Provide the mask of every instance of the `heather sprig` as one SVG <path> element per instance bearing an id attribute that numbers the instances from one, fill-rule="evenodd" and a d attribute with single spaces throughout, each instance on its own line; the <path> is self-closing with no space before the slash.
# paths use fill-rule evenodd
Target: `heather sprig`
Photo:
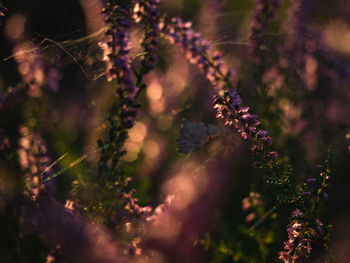
<path id="1" fill-rule="evenodd" d="M 252 153 L 256 154 L 264 152 L 264 146 L 272 146 L 272 140 L 267 131 L 258 129 L 257 127 L 260 123 L 257 115 L 249 114 L 249 107 L 242 106 L 243 101 L 238 94 L 236 90 L 232 91 L 226 91 L 223 97 L 218 97 L 214 98 L 213 104 L 213 108 L 217 109 L 217 113 L 216 117 L 225 120 L 225 124 L 233 127 L 241 136 L 244 140 L 248 139 L 252 140 L 254 144 L 251 149 Z M 266 157 L 274 160 L 278 158 L 277 152 L 273 151 L 265 153 Z"/>
<path id="2" fill-rule="evenodd" d="M 134 126 L 134 120 L 137 115 L 137 111 L 133 105 L 136 96 L 139 89 L 134 83 L 133 74 L 131 67 L 131 59 L 129 53 L 129 48 L 130 36 L 128 30 L 130 26 L 130 16 L 129 11 L 115 4 L 114 1 L 109 1 L 101 13 L 105 14 L 105 22 L 107 29 L 105 36 L 105 40 L 100 42 L 99 44 L 103 50 L 103 56 L 102 60 L 106 62 L 106 73 L 108 81 L 117 80 L 118 87 L 116 91 L 119 102 L 116 110 L 111 114 L 109 119 L 110 125 L 110 132 L 109 132 L 112 148 L 103 151 L 99 162 L 99 174 L 109 171 L 106 162 L 112 157 L 112 161 L 110 174 L 112 174 L 120 157 L 125 154 L 122 150 L 123 144 L 127 137 L 127 130 Z M 102 147 L 104 145 L 101 140 L 98 147 Z"/>
<path id="3" fill-rule="evenodd" d="M 268 147 L 272 145 L 272 140 L 267 131 L 257 127 L 260 123 L 258 116 L 250 113 L 248 106 L 243 106 L 243 101 L 237 91 L 232 85 L 231 81 L 232 71 L 227 69 L 224 64 L 220 52 L 213 51 L 211 46 L 207 40 L 201 38 L 200 33 L 193 31 L 191 22 L 183 23 L 180 18 L 173 18 L 168 24 L 163 20 L 162 32 L 171 43 L 179 46 L 186 54 L 186 58 L 192 63 L 196 63 L 201 71 L 211 83 L 216 90 L 223 95 L 214 97 L 212 105 L 217 111 L 216 117 L 225 120 L 225 124 L 233 127 L 241 136 L 245 140 L 249 139 L 253 144 L 250 151 L 254 154 L 258 154 L 262 161 L 257 166 L 261 168 L 265 168 L 271 175 L 265 178 L 267 182 L 275 181 L 284 186 L 288 184 L 288 189 L 292 187 L 290 184 L 288 169 L 283 170 L 277 162 L 278 156 L 278 152 L 268 150 Z M 293 200 L 297 199 L 294 194 L 290 193 L 294 196 Z"/>
<path id="4" fill-rule="evenodd" d="M 220 90 L 231 87 L 231 79 L 233 72 L 225 67 L 222 59 L 222 55 L 219 51 L 214 51 L 209 43 L 206 39 L 202 39 L 201 34 L 192 29 L 192 22 L 183 22 L 181 18 L 176 17 L 171 19 L 168 23 L 164 18 L 161 22 L 161 31 L 171 44 L 177 45 L 185 54 L 190 63 L 197 65 L 201 72 L 208 79 L 215 89 Z"/>
<path id="5" fill-rule="evenodd" d="M 213 106 L 217 111 L 217 118 L 225 118 L 225 125 L 233 126 L 242 137 L 244 139 L 249 139 L 262 143 L 257 143 L 252 149 L 253 153 L 261 152 L 264 145 L 270 146 L 273 143 L 271 137 L 267 136 L 268 132 L 264 130 L 259 130 L 257 127 L 260 123 L 257 115 L 249 114 L 249 107 L 242 106 L 243 102 L 241 98 L 235 89 L 229 90 L 232 86 L 231 81 L 232 71 L 227 69 L 222 59 L 221 53 L 217 51 L 213 51 L 211 46 L 207 40 L 201 38 L 200 33 L 193 30 L 191 22 L 183 23 L 181 18 L 173 18 L 170 23 L 163 22 L 162 32 L 171 43 L 179 46 L 186 54 L 186 58 L 192 63 L 197 64 L 202 74 L 204 74 L 216 90 L 221 94 L 223 90 L 225 95 L 214 97 Z M 273 152 L 265 153 L 268 158 L 275 159 L 279 158 L 277 152 Z"/>
<path id="6" fill-rule="evenodd" d="M 281 251 L 279 259 L 283 260 L 285 262 L 300 262 L 309 257 L 312 247 L 312 243 L 313 243 L 319 240 L 323 243 L 324 248 L 328 250 L 328 244 L 329 240 L 327 240 L 329 233 L 331 227 L 329 225 L 325 226 L 319 218 L 321 211 L 320 211 L 323 202 L 328 200 L 328 195 L 326 190 L 329 185 L 330 175 L 331 177 L 332 155 L 332 149 L 329 147 L 327 158 L 324 165 L 320 165 L 318 166 L 321 170 L 319 178 L 313 177 L 308 178 L 304 184 L 300 186 L 299 191 L 302 192 L 303 197 L 297 202 L 298 206 L 292 213 L 292 220 L 287 229 L 289 240 L 284 243 L 284 251 Z"/>
<path id="7" fill-rule="evenodd" d="M 304 222 L 297 219 L 303 216 L 303 213 L 298 210 L 296 210 L 292 213 L 292 217 L 295 218 L 289 225 L 287 229 L 288 237 L 289 237 L 288 241 L 284 242 L 284 251 L 281 251 L 280 254 L 279 259 L 283 260 L 284 262 L 289 263 L 302 262 L 302 260 L 308 258 L 311 252 L 312 247 L 311 246 L 311 239 L 315 237 L 316 234 L 314 229 L 308 227 Z"/>
<path id="8" fill-rule="evenodd" d="M 128 130 L 134 126 L 138 106 L 135 100 L 139 93 L 144 87 L 142 79 L 147 72 L 143 69 L 138 70 L 131 67 L 132 61 L 129 54 L 130 36 L 129 31 L 131 19 L 131 14 L 128 10 L 116 5 L 114 1 L 109 1 L 102 13 L 105 15 L 105 22 L 107 29 L 105 35 L 105 39 L 99 43 L 103 50 L 103 56 L 102 60 L 106 62 L 106 71 L 107 81 L 117 85 L 116 96 L 109 113 L 108 121 L 109 125 L 108 136 L 105 140 L 98 140 L 98 145 L 101 153 L 98 163 L 98 171 L 97 175 L 90 175 L 90 180 L 94 183 L 87 188 L 94 193 L 92 198 L 86 195 L 86 187 L 80 183 L 76 185 L 73 193 L 76 206 L 93 221 L 101 223 L 105 225 L 114 233 L 120 236 L 124 236 L 123 239 L 127 244 L 126 249 L 127 255 L 138 255 L 141 253 L 140 242 L 140 233 L 135 233 L 126 229 L 126 238 L 123 233 L 123 225 L 129 226 L 130 229 L 137 228 L 137 219 L 151 212 L 152 208 L 149 206 L 142 207 L 135 196 L 136 190 L 132 189 L 130 185 L 132 178 L 126 174 L 123 170 L 121 159 L 126 153 L 124 149 L 124 144 L 128 136 Z M 109 145 L 109 147 L 104 147 L 104 145 Z"/>
<path id="9" fill-rule="evenodd" d="M 117 80 L 119 86 L 116 92 L 122 99 L 122 101 L 125 106 L 125 113 L 127 113 L 128 109 L 133 103 L 138 91 L 138 87 L 134 84 L 131 66 L 131 59 L 129 53 L 130 35 L 128 31 L 130 24 L 130 15 L 129 11 L 115 4 L 112 1 L 107 3 L 106 7 L 102 12 L 105 16 L 105 21 L 107 28 L 105 35 L 107 38 L 99 43 L 103 51 L 103 56 L 102 60 L 106 62 L 106 73 L 108 81 Z M 133 125 L 131 118 L 124 123 L 130 129 Z"/>
<path id="10" fill-rule="evenodd" d="M 129 45 L 130 37 L 129 33 L 127 29 L 130 27 L 130 23 L 128 20 L 129 15 L 129 11 L 117 5 L 108 2 L 106 6 L 102 11 L 105 16 L 105 24 L 107 25 L 107 29 L 105 33 L 105 39 L 99 43 L 104 52 L 102 60 L 106 62 L 106 68 L 107 80 L 110 81 L 116 79 L 121 82 L 124 80 L 126 85 L 132 81 L 127 81 L 127 78 L 130 78 L 132 73 L 130 68 Z"/>

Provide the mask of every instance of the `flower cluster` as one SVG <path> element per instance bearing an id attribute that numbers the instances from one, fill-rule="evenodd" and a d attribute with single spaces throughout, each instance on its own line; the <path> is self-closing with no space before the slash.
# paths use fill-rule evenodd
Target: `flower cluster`
<path id="1" fill-rule="evenodd" d="M 128 217 L 129 219 L 134 218 L 141 217 L 141 221 L 137 222 L 129 221 L 125 223 L 126 228 L 126 232 L 133 238 L 126 247 L 127 254 L 129 255 L 140 256 L 142 253 L 141 242 L 142 244 L 142 239 L 140 235 L 140 227 L 143 231 L 144 224 L 147 218 L 149 217 L 153 210 L 151 206 L 140 207 L 138 198 L 134 197 L 136 190 L 132 189 L 131 191 L 123 193 L 123 198 L 126 203 L 124 207 L 124 211 L 125 209 L 129 215 Z M 141 226 L 137 226 L 136 222 L 137 223 L 141 223 Z"/>
<path id="2" fill-rule="evenodd" d="M 142 253 L 142 249 L 140 246 L 142 242 L 141 233 L 144 232 L 145 223 L 147 223 L 147 219 L 153 212 L 153 208 L 150 206 L 141 207 L 138 203 L 138 199 L 133 196 L 135 190 L 133 190 L 129 193 L 124 193 L 123 197 L 126 202 L 124 209 L 130 214 L 129 219 L 141 218 L 140 220 L 135 222 L 136 221 L 129 221 L 125 223 L 126 228 L 126 232 L 133 238 L 126 247 L 128 255 L 135 255 L 140 256 Z"/>
<path id="3" fill-rule="evenodd" d="M 129 34 L 127 30 L 130 26 L 129 22 L 124 18 L 130 13 L 124 8 L 117 6 L 111 6 L 108 2 L 107 5 L 101 12 L 106 15 L 105 22 L 108 27 L 107 31 L 105 33 L 105 39 L 99 43 L 103 51 L 103 55 L 102 59 L 106 64 L 106 68 L 107 80 L 111 81 L 116 78 L 121 79 L 130 77 L 130 70 L 129 44 L 130 38 Z"/>
<path id="4" fill-rule="evenodd" d="M 306 197 L 315 197 L 317 202 L 321 200 L 323 200 L 327 201 L 328 199 L 328 194 L 325 189 L 329 186 L 329 181 L 331 177 L 330 172 L 331 174 L 331 171 L 328 163 L 328 159 L 326 163 L 326 167 L 322 165 L 318 165 L 318 168 L 321 168 L 322 170 L 320 173 L 320 183 L 316 190 L 316 188 L 317 178 L 311 177 L 306 180 L 307 185 L 307 189 L 304 190 L 303 195 Z"/>
<path id="5" fill-rule="evenodd" d="M 133 3 L 134 4 L 133 11 L 133 18 L 136 23 L 138 23 L 144 20 L 147 26 L 145 29 L 145 34 L 142 43 L 145 53 L 141 62 L 144 68 L 144 72 L 148 72 L 153 69 L 158 59 L 157 53 L 159 48 L 159 40 L 160 30 L 159 26 L 160 20 L 160 14 L 158 10 L 158 5 L 160 2 L 160 0 L 134 0 Z"/>
<path id="6" fill-rule="evenodd" d="M 192 63 L 197 64 L 201 71 L 204 73 L 215 89 L 221 90 L 230 87 L 230 78 L 232 75 L 232 71 L 226 69 L 222 59 L 221 53 L 217 51 L 213 52 L 208 41 L 201 38 L 200 33 L 193 31 L 191 22 L 183 23 L 180 18 L 173 18 L 169 24 L 164 23 L 161 30 L 170 42 L 179 46 L 186 54 L 187 59 Z M 264 144 L 268 146 L 272 145 L 272 140 L 267 131 L 257 129 L 257 125 L 259 125 L 258 116 L 249 113 L 249 107 L 242 107 L 243 102 L 236 90 L 225 92 L 223 97 L 215 96 L 213 103 L 213 107 L 217 109 L 217 118 L 225 118 L 225 125 L 232 125 L 244 139 L 251 139 L 263 142 L 263 144 L 258 143 L 252 147 L 252 152 L 257 153 L 262 152 Z M 278 152 L 269 152 L 266 156 L 270 159 L 278 159 Z"/>
<path id="7" fill-rule="evenodd" d="M 19 132 L 21 136 L 18 141 L 19 145 L 18 155 L 20 164 L 22 169 L 26 170 L 26 185 L 32 199 L 36 200 L 38 196 L 41 189 L 45 186 L 41 183 L 52 174 L 46 170 L 50 164 L 50 160 L 47 154 L 47 149 L 44 141 L 40 135 L 31 133 L 27 126 L 19 126 Z"/>
<path id="8" fill-rule="evenodd" d="M 117 93 L 121 98 L 123 106 L 123 114 L 126 118 L 124 123 L 126 128 L 131 128 L 134 124 L 133 120 L 137 114 L 136 110 L 131 108 L 133 104 L 138 91 L 138 87 L 134 85 L 134 82 L 132 76 L 131 63 L 131 59 L 129 55 L 129 48 L 130 36 L 127 29 L 130 27 L 130 23 L 126 20 L 129 15 L 129 11 L 119 6 L 107 3 L 107 7 L 101 12 L 106 15 L 105 22 L 108 28 L 105 34 L 106 39 L 99 44 L 103 50 L 103 58 L 102 60 L 106 62 L 106 72 L 108 81 L 117 80 L 120 86 L 117 90 Z"/>
<path id="9" fill-rule="evenodd" d="M 285 251 L 281 251 L 279 258 L 285 262 L 300 262 L 304 258 L 308 258 L 311 251 L 311 240 L 315 240 L 320 238 L 320 236 L 325 236 L 327 231 L 322 222 L 318 219 L 307 217 L 299 209 L 295 209 L 292 213 L 293 220 L 287 230 L 289 238 L 284 247 Z M 316 191 L 312 191 L 312 189 L 318 181 L 317 178 L 311 177 L 306 180 L 306 183 L 303 188 L 304 189 L 303 194 L 304 198 L 308 200 L 313 208 L 319 207 L 320 202 L 324 200 L 328 200 L 328 195 L 325 191 L 325 188 L 328 187 L 330 177 L 332 156 L 331 155 L 331 150 L 329 150 L 328 156 L 325 165 L 319 165 L 317 166 L 323 170 L 320 173 L 321 182 Z M 307 211 L 305 207 L 304 204 L 304 211 Z M 304 188 L 308 187 L 308 189 Z"/>
<path id="10" fill-rule="evenodd" d="M 303 259 L 308 258 L 311 252 L 312 247 L 311 246 L 312 238 L 318 237 L 320 233 L 323 234 L 324 230 L 323 224 L 318 218 L 315 222 L 316 229 L 312 228 L 307 223 L 303 221 L 305 215 L 299 210 L 297 209 L 293 211 L 292 216 L 294 219 L 289 225 L 287 229 L 288 237 L 288 241 L 284 242 L 284 250 L 279 253 L 280 254 L 279 259 L 283 260 L 286 263 L 302 262 Z"/>
<path id="11" fill-rule="evenodd" d="M 225 87 L 229 83 L 222 81 L 223 79 L 228 80 L 232 75 L 232 71 L 225 69 L 221 53 L 217 51 L 213 52 L 211 47 L 208 41 L 201 38 L 201 34 L 199 32 L 195 32 L 192 28 L 192 22 L 188 22 L 184 23 L 181 18 L 172 18 L 170 23 L 161 22 L 161 28 L 162 32 L 166 37 L 170 43 L 175 44 L 181 48 L 186 54 L 186 58 L 193 64 L 197 64 L 202 73 L 206 75 L 207 79 L 210 81 L 214 88 L 219 90 Z"/>
<path id="12" fill-rule="evenodd" d="M 272 146 L 272 140 L 267 131 L 258 129 L 257 127 L 260 123 L 257 115 L 249 114 L 249 107 L 243 107 L 242 104 L 243 102 L 236 90 L 225 92 L 224 97 L 216 96 L 213 101 L 213 108 L 217 109 L 217 118 L 225 119 L 225 125 L 229 125 L 234 127 L 244 140 L 248 139 L 252 140 L 256 142 L 251 149 L 253 154 L 262 152 L 264 145 L 268 146 Z M 269 159 L 278 159 L 278 153 L 273 151 L 266 154 Z"/>
<path id="13" fill-rule="evenodd" d="M 262 52 L 265 48 L 266 37 L 268 29 L 270 23 L 275 17 L 276 10 L 280 5 L 280 0 L 255 0 L 256 3 L 252 20 L 250 32 L 250 40 L 251 48 L 250 50 L 253 57 L 257 63 L 264 63 L 264 56 L 262 56 Z"/>
<path id="14" fill-rule="evenodd" d="M 135 198 L 134 195 L 136 191 L 133 189 L 129 192 L 127 192 L 123 193 L 123 198 L 125 199 L 126 203 L 124 209 L 136 215 L 144 215 L 142 214 L 148 215 L 152 210 L 153 209 L 149 206 L 141 207 L 138 202 L 139 202 L 138 198 Z"/>

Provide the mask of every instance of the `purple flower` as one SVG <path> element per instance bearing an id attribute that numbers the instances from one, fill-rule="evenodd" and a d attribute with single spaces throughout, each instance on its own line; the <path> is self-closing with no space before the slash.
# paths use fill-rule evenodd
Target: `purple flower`
<path id="1" fill-rule="evenodd" d="M 306 191 L 302 193 L 304 194 L 302 195 L 306 196 L 310 196 L 311 194 L 311 192 Z"/>
<path id="2" fill-rule="evenodd" d="M 323 197 L 325 198 L 323 199 L 327 201 L 328 199 L 328 194 L 326 193 L 324 193 Z"/>
<path id="3" fill-rule="evenodd" d="M 289 225 L 287 229 L 288 237 L 288 241 L 284 242 L 284 250 L 279 252 L 279 259 L 283 260 L 285 263 L 296 262 L 303 262 L 302 260 L 309 257 L 312 249 L 310 235 L 309 233 L 313 233 L 316 231 L 306 226 L 308 225 L 299 220 L 293 220 Z M 292 212 L 292 217 L 298 217 L 304 214 L 299 210 L 297 209 Z M 321 221 L 316 220 L 316 224 L 322 228 L 323 225 Z M 322 233 L 321 231 L 318 232 Z"/>
<path id="4" fill-rule="evenodd" d="M 324 224 L 318 219 L 316 219 L 316 223 L 317 229 L 322 235 L 324 232 Z"/>
<path id="5" fill-rule="evenodd" d="M 308 178 L 307 181 L 307 183 L 312 183 L 316 182 L 316 178 Z"/>
<path id="6" fill-rule="evenodd" d="M 298 238 L 301 233 L 301 230 L 303 225 L 300 221 L 296 220 L 294 220 L 291 225 L 291 226 L 287 228 L 287 232 L 290 239 L 294 241 L 297 237 Z"/>
<path id="7" fill-rule="evenodd" d="M 260 123 L 257 115 L 253 115 L 249 113 L 249 107 L 243 107 L 242 104 L 243 102 L 236 90 L 230 91 L 232 92 L 226 91 L 224 97 L 215 97 L 213 101 L 213 108 L 217 109 L 217 113 L 216 117 L 225 119 L 225 125 L 229 125 L 234 127 L 243 139 L 253 139 L 261 142 L 267 145 L 271 145 L 272 143 L 271 137 L 267 136 L 268 132 L 265 130 L 259 130 L 257 127 Z M 278 153 L 274 151 L 267 153 L 267 158 L 274 160 L 278 159 Z M 261 151 L 260 145 L 254 145 L 251 149 L 253 153 L 257 153 Z"/>
<path id="8" fill-rule="evenodd" d="M 46 84 L 49 90 L 53 92 L 57 92 L 59 88 L 59 81 L 61 80 L 62 76 L 60 71 L 61 65 L 61 60 L 59 56 L 55 56 L 51 61 L 46 73 Z"/>
<path id="9" fill-rule="evenodd" d="M 270 152 L 268 154 L 269 158 L 274 160 L 278 159 L 278 153 L 275 151 Z"/>
<path id="10" fill-rule="evenodd" d="M 295 209 L 292 213 L 292 217 L 298 217 L 303 216 L 303 214 L 299 209 Z"/>
<path id="11" fill-rule="evenodd" d="M 0 5 L 0 16 L 5 16 L 5 13 L 9 11 L 8 10 L 5 6 Z"/>
<path id="12" fill-rule="evenodd" d="M 132 70 L 131 69 L 131 59 L 129 55 L 129 46 L 130 38 L 128 30 L 130 26 L 129 20 L 130 16 L 129 11 L 119 6 L 108 3 L 105 9 L 101 12 L 106 15 L 105 20 L 108 29 L 105 33 L 105 39 L 99 43 L 99 44 L 103 51 L 103 56 L 102 60 L 106 62 L 106 70 L 107 80 L 111 81 L 115 78 L 119 84 L 119 86 L 116 92 L 121 99 L 122 107 L 122 115 L 125 119 L 124 124 L 127 129 L 133 127 L 134 123 L 132 117 L 136 117 L 137 114 L 132 107 L 139 89 L 134 83 Z"/>
<path id="13" fill-rule="evenodd" d="M 287 242 L 283 242 L 285 246 L 284 247 L 285 251 L 286 250 L 288 251 L 285 253 L 291 253 L 294 248 L 295 247 L 293 242 L 291 241 L 293 240 L 288 240 Z"/>
<path id="14" fill-rule="evenodd" d="M 280 256 L 279 255 L 279 259 L 283 260 L 285 263 L 289 263 L 290 261 L 290 257 L 291 257 L 289 252 L 283 251 L 279 252 Z"/>
<path id="15" fill-rule="evenodd" d="M 147 25 L 145 30 L 145 34 L 142 42 L 142 46 L 143 46 L 146 54 L 142 57 L 141 63 L 143 66 L 145 71 L 147 72 L 153 69 L 158 59 L 157 53 L 159 48 L 159 33 L 160 29 L 159 25 L 160 21 L 160 14 L 158 10 L 158 5 L 160 2 L 160 0 L 133 0 L 133 15 L 132 17 L 137 24 L 143 20 Z"/>
<path id="16" fill-rule="evenodd" d="M 4 5 L 3 7 L 0 3 L 0 25 L 2 25 L 2 18 L 1 17 L 5 16 L 8 11 L 8 10 Z"/>

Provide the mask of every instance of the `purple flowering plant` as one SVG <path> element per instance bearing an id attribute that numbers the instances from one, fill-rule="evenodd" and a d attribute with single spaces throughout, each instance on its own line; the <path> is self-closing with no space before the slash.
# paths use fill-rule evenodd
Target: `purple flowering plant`
<path id="1" fill-rule="evenodd" d="M 349 167 L 344 131 L 349 129 L 349 107 L 348 72 L 350 67 L 345 55 L 336 51 L 337 36 L 317 25 L 317 18 L 322 20 L 314 1 L 298 0 L 286 1 L 274 0 L 266 1 L 256 0 L 248 7 L 242 0 L 232 5 L 225 1 L 205 0 L 194 16 L 195 4 L 184 1 L 134 0 L 80 1 L 78 7 L 71 3 L 58 4 L 63 11 L 84 13 L 87 34 L 74 40 L 59 40 L 66 36 L 47 37 L 37 28 L 44 30 L 30 15 L 21 11 L 22 0 L 7 3 L 8 9 L 0 3 L 1 29 L 6 40 L 2 40 L 0 74 L 0 227 L 0 249 L 4 262 L 291 262 L 332 262 L 332 251 L 345 251 L 347 238 L 334 234 L 332 223 L 337 222 L 332 213 L 345 217 L 350 212 L 343 207 L 330 208 L 329 201 L 332 205 L 348 199 L 337 193 L 331 185 L 343 190 L 332 177 L 344 179 Z M 348 262 L 349 252 L 334 254 L 335 262 Z M 223 30 L 229 30 L 229 41 L 215 41 Z M 244 9 L 244 18 L 235 13 L 238 6 Z M 244 46 L 236 40 L 245 36 Z M 337 25 L 342 22 L 325 17 Z M 192 21 L 184 21 L 190 15 Z"/>

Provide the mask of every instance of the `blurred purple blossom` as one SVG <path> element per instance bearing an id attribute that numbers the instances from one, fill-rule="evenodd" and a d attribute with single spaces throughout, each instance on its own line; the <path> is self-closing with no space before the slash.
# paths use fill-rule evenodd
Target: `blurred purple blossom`
<path id="1" fill-rule="evenodd" d="M 28 94 L 33 97 L 40 97 L 42 92 L 41 87 L 45 82 L 45 66 L 43 60 L 43 55 L 40 47 L 35 46 L 32 42 L 28 41 L 24 41 L 26 42 L 17 43 L 13 50 L 14 58 L 18 65 L 18 70 L 21 75 L 23 80 L 29 87 Z"/>
<path id="2" fill-rule="evenodd" d="M 49 65 L 47 65 L 46 74 L 45 73 L 46 79 L 46 84 L 49 90 L 53 92 L 57 92 L 59 88 L 59 81 L 60 81 L 62 77 L 61 70 L 60 70 L 62 65 L 61 62 L 61 58 L 57 55 L 51 60 Z"/>
<path id="3" fill-rule="evenodd" d="M 249 38 L 251 46 L 250 51 L 252 55 L 256 62 L 260 64 L 264 62 L 264 49 L 266 49 L 266 40 L 268 32 L 268 28 L 270 24 L 275 18 L 277 9 L 280 7 L 280 0 L 255 0 L 255 7 L 252 19 L 250 31 L 250 38 Z"/>
<path id="4" fill-rule="evenodd" d="M 45 188 L 43 182 L 46 178 L 50 178 L 52 174 L 47 168 L 49 167 L 50 163 L 50 158 L 49 158 L 46 145 L 40 134 L 32 133 L 28 127 L 21 125 L 19 128 L 20 137 L 18 141 L 19 147 L 18 152 L 19 160 L 21 167 L 25 172 L 26 180 L 26 186 L 32 199 L 35 200 L 37 199 L 41 190 Z"/>

